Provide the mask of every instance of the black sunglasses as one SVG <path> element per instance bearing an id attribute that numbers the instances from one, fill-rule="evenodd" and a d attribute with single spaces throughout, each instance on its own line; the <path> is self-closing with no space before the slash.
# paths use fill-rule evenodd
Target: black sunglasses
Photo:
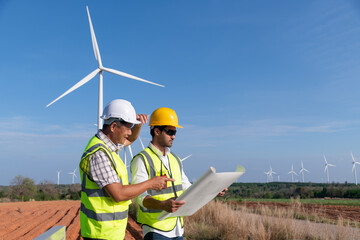
<path id="1" fill-rule="evenodd" d="M 170 136 L 175 136 L 177 131 L 175 130 L 167 129 L 163 129 L 163 132 L 164 130 L 166 134 Z"/>

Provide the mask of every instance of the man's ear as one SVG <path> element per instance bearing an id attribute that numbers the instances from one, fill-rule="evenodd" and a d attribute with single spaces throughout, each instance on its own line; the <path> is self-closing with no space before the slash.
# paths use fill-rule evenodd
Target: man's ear
<path id="1" fill-rule="evenodd" d="M 159 128 L 155 128 L 154 130 L 154 134 L 157 136 L 160 135 L 161 132 Z"/>
<path id="2" fill-rule="evenodd" d="M 111 132 L 114 132 L 116 127 L 117 127 L 117 123 L 115 122 L 111 123 L 111 125 L 109 127 Z"/>

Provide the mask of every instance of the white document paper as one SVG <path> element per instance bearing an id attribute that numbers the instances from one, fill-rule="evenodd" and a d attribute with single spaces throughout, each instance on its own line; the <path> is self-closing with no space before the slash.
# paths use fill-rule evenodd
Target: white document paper
<path id="1" fill-rule="evenodd" d="M 171 213 L 164 211 L 158 216 L 158 220 L 162 220 L 169 217 L 184 216 L 189 216 L 193 214 L 212 199 L 217 196 L 217 194 L 227 188 L 243 174 L 244 174 L 245 170 L 242 166 L 238 172 L 230 172 L 216 173 L 216 169 L 210 166 L 210 169 L 203 174 L 199 179 L 195 181 L 193 185 L 191 186 L 178 198 L 175 200 L 182 201 L 186 201 L 186 203 L 182 206 L 175 212 Z"/>

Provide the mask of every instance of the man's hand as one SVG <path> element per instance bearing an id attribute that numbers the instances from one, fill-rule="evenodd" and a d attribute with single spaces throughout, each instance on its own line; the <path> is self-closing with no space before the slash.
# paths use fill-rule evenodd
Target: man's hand
<path id="1" fill-rule="evenodd" d="M 168 199 L 164 201 L 162 201 L 161 206 L 162 204 L 162 209 L 166 211 L 167 212 L 174 212 L 178 210 L 184 203 L 185 205 L 185 201 L 176 201 L 175 198 L 172 198 Z"/>
<path id="2" fill-rule="evenodd" d="M 167 186 L 167 181 L 176 181 L 173 179 L 165 177 L 156 176 L 152 178 L 149 181 L 151 182 L 151 186 L 150 188 L 154 190 L 159 191 L 163 189 Z"/>
<path id="3" fill-rule="evenodd" d="M 222 192 L 218 193 L 217 197 L 223 197 L 224 196 L 226 191 L 228 191 L 228 190 L 226 187 Z"/>
<path id="4" fill-rule="evenodd" d="M 143 125 L 147 123 L 148 121 L 148 115 L 144 114 L 136 114 L 136 119 L 141 122 L 141 125 Z"/>

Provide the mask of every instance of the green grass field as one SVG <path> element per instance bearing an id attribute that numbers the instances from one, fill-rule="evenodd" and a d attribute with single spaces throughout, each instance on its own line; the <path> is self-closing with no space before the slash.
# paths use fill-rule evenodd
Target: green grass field
<path id="1" fill-rule="evenodd" d="M 301 204 L 308 204 L 327 205 L 335 205 L 354 206 L 359 206 L 360 208 L 360 201 L 359 199 L 353 200 L 355 199 L 300 199 Z M 242 202 L 250 201 L 261 202 L 268 202 L 287 203 L 291 203 L 291 201 L 295 201 L 297 200 L 283 199 L 242 199 Z M 236 201 L 238 199 L 231 199 Z"/>

